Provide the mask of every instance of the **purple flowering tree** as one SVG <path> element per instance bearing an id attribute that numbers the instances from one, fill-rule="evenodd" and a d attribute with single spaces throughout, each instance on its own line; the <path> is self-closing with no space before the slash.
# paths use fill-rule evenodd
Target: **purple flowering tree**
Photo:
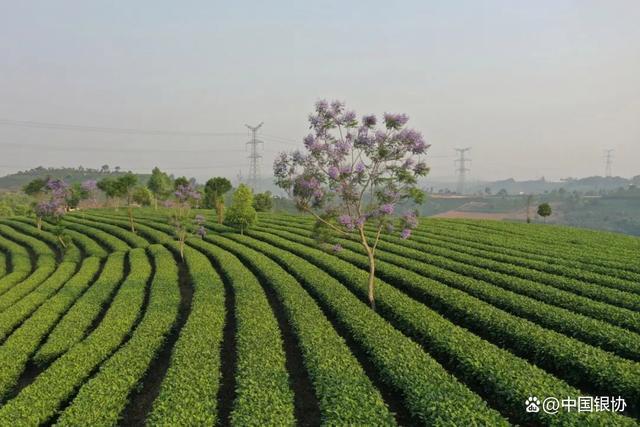
<path id="1" fill-rule="evenodd" d="M 178 239 L 181 258 L 184 259 L 184 249 L 187 238 L 193 233 L 201 238 L 206 235 L 206 230 L 204 226 L 205 218 L 201 215 L 197 215 L 192 221 L 189 216 L 190 210 L 192 205 L 200 200 L 201 194 L 195 188 L 192 182 L 187 184 L 181 184 L 177 186 L 174 194 L 176 201 L 174 208 L 174 212 L 171 217 L 171 224 L 174 228 L 176 238 Z"/>
<path id="2" fill-rule="evenodd" d="M 34 210 L 36 217 L 36 222 L 38 230 L 41 230 L 43 220 L 50 220 L 57 223 L 67 211 L 67 199 L 70 195 L 70 188 L 68 184 L 62 180 L 56 179 L 48 179 L 43 189 L 44 190 L 44 194 L 48 196 L 45 200 L 39 201 L 35 206 Z"/>
<path id="3" fill-rule="evenodd" d="M 358 120 L 355 112 L 346 110 L 343 103 L 335 101 L 330 104 L 320 100 L 316 105 L 315 112 L 308 117 L 312 131 L 304 140 L 305 152 L 281 153 L 274 163 L 274 172 L 277 185 L 287 191 L 295 202 L 298 209 L 314 216 L 317 222 L 315 229 L 317 236 L 328 233 L 355 240 L 360 243 L 369 260 L 368 297 L 371 305 L 375 309 L 375 251 L 382 233 L 399 229 L 400 237 L 407 239 L 418 223 L 415 211 L 398 212 L 401 205 L 424 202 L 424 194 L 418 187 L 418 178 L 426 175 L 429 169 L 422 159 L 428 148 L 420 132 L 405 126 L 408 120 L 407 115 L 385 113 L 380 127 L 375 116 L 367 115 Z M 334 251 L 342 250 L 339 244 L 332 247 Z"/>

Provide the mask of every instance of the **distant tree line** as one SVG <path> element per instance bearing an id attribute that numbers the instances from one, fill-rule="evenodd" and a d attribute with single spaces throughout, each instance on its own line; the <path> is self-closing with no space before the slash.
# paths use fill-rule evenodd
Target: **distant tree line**
<path id="1" fill-rule="evenodd" d="M 206 181 L 205 185 L 198 185 L 195 180 L 183 176 L 175 178 L 156 167 L 152 171 L 146 183 L 141 182 L 139 175 L 129 172 L 122 172 L 116 167 L 114 172 L 105 164 L 100 170 L 90 170 L 106 175 L 100 179 L 89 179 L 71 184 L 62 179 L 49 176 L 33 179 L 22 187 L 22 194 L 10 193 L 0 196 L 0 216 L 26 215 L 30 214 L 35 215 L 39 227 L 44 220 L 58 223 L 64 214 L 81 206 L 85 208 L 110 207 L 117 210 L 121 207 L 126 207 L 131 231 L 136 232 L 134 210 L 138 207 L 153 207 L 156 211 L 160 207 L 177 209 L 178 213 L 173 215 L 175 224 L 179 223 L 176 234 L 182 236 L 183 242 L 193 224 L 188 227 L 184 223 L 193 220 L 187 214 L 191 208 L 203 208 L 216 210 L 215 220 L 219 224 L 225 224 L 237 228 L 242 232 L 256 222 L 257 212 L 270 212 L 274 207 L 274 198 L 270 192 L 254 194 L 250 188 L 240 184 L 231 197 L 231 205 L 227 213 L 225 209 L 228 196 L 233 188 L 230 181 L 223 177 L 214 177 Z M 34 174 L 41 174 L 45 168 L 34 168 Z M 195 229 L 204 230 L 203 222 L 199 221 Z"/>

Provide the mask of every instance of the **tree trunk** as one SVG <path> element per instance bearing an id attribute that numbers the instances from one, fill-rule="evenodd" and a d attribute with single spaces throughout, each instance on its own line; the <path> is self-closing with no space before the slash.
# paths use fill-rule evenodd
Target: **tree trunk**
<path id="1" fill-rule="evenodd" d="M 130 228 L 132 233 L 135 233 L 135 227 L 132 208 L 130 205 L 128 208 L 129 219 L 130 223 Z"/>
<path id="2" fill-rule="evenodd" d="M 371 307 L 375 312 L 375 256 L 374 252 L 375 248 L 375 243 L 373 249 L 369 244 L 364 229 L 364 225 L 360 225 L 358 229 L 360 237 L 360 242 L 365 250 L 368 258 L 369 264 L 368 291 L 368 299 Z"/>
<path id="3" fill-rule="evenodd" d="M 218 225 L 223 223 L 224 215 L 224 204 L 219 202 L 216 203 L 216 209 Z"/>
<path id="4" fill-rule="evenodd" d="M 158 210 L 158 198 L 156 197 L 154 197 L 154 206 L 155 210 Z"/>
<path id="5" fill-rule="evenodd" d="M 243 235 L 243 231 L 244 227 L 243 226 L 239 227 L 241 228 L 241 235 Z"/>
<path id="6" fill-rule="evenodd" d="M 180 252 L 181 258 L 184 262 L 184 240 L 181 239 L 180 242 Z"/>
<path id="7" fill-rule="evenodd" d="M 38 231 L 41 231 L 42 229 L 42 219 L 41 217 L 37 217 L 37 227 Z"/>
<path id="8" fill-rule="evenodd" d="M 375 261 L 373 253 L 371 249 L 367 249 L 367 253 L 369 261 L 369 266 L 368 289 L 368 299 L 371 307 L 375 312 Z"/>

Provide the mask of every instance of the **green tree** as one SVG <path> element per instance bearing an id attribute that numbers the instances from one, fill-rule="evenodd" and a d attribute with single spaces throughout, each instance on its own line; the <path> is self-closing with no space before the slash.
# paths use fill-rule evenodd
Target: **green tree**
<path id="1" fill-rule="evenodd" d="M 132 197 L 133 201 L 138 204 L 142 206 L 149 206 L 156 200 L 153 195 L 150 189 L 142 186 L 139 186 L 134 189 Z M 156 206 L 157 208 L 157 201 Z"/>
<path id="2" fill-rule="evenodd" d="M 82 187 L 80 183 L 76 183 L 72 185 L 67 198 L 67 204 L 69 208 L 77 208 L 80 202 L 89 198 L 90 196 L 89 191 Z"/>
<path id="3" fill-rule="evenodd" d="M 228 210 L 224 218 L 225 223 L 229 225 L 240 229 L 242 235 L 245 229 L 248 228 L 256 222 L 257 218 L 257 213 L 253 206 L 253 195 L 252 191 L 248 186 L 241 184 L 234 193 L 232 199 L 232 204 Z"/>
<path id="4" fill-rule="evenodd" d="M 130 224 L 131 232 L 135 232 L 135 227 L 133 215 L 133 206 L 132 206 L 134 191 L 138 182 L 137 176 L 130 172 L 129 172 L 124 175 L 120 176 L 116 181 L 117 194 L 121 197 L 123 197 L 126 199 L 128 215 Z"/>
<path id="5" fill-rule="evenodd" d="M 216 177 L 208 180 L 205 185 L 204 192 L 204 206 L 207 208 L 213 208 L 216 210 L 218 223 L 220 224 L 223 222 L 224 214 L 224 195 L 233 187 L 227 178 L 221 177 Z"/>
<path id="6" fill-rule="evenodd" d="M 273 199 L 272 194 L 269 190 L 265 192 L 256 194 L 254 198 L 253 206 L 257 212 L 268 212 L 272 210 L 273 206 Z"/>
<path id="7" fill-rule="evenodd" d="M 158 205 L 158 200 L 160 199 L 164 200 L 170 196 L 173 188 L 172 183 L 170 177 L 166 173 L 161 171 L 157 166 L 152 171 L 152 173 L 147 184 L 148 189 L 150 190 L 154 197 L 154 206 L 157 211 Z"/>
<path id="8" fill-rule="evenodd" d="M 111 177 L 107 177 L 97 182 L 97 188 L 104 192 L 107 198 L 107 199 L 113 199 L 116 203 L 115 209 L 119 208 L 118 207 L 118 199 L 120 196 L 120 188 L 117 181 Z"/>
<path id="9" fill-rule="evenodd" d="M 552 213 L 552 209 L 549 203 L 543 203 L 538 206 L 537 214 L 542 217 L 543 217 L 544 222 L 546 223 L 546 217 L 550 216 Z"/>
<path id="10" fill-rule="evenodd" d="M 37 197 L 45 192 L 45 188 L 47 181 L 46 179 L 38 178 L 33 180 L 27 184 L 23 188 L 23 192 L 28 195 L 33 197 Z"/>
<path id="11" fill-rule="evenodd" d="M 190 185 L 190 180 L 183 176 L 181 177 L 179 177 L 174 180 L 173 185 L 174 190 L 178 190 L 179 187 L 185 187 Z"/>

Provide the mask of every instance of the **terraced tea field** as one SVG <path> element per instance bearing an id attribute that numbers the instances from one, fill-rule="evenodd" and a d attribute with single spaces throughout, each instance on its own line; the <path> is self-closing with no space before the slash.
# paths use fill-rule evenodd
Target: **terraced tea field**
<path id="1" fill-rule="evenodd" d="M 11 425 L 279 425 L 637 425 L 640 408 L 640 239 L 576 229 L 485 221 L 425 219 L 409 240 L 384 235 L 376 253 L 378 258 L 377 311 L 367 305 L 367 259 L 356 242 L 340 240 L 343 250 L 335 254 L 319 249 L 310 237 L 311 221 L 305 217 L 262 215 L 258 225 L 243 235 L 214 223 L 214 214 L 206 210 L 208 236 L 188 240 L 183 262 L 166 213 L 149 210 L 136 211 L 137 234 L 130 233 L 125 211 L 99 210 L 67 214 L 62 222 L 72 241 L 63 252 L 49 223 L 39 233 L 32 218 L 0 220 L 0 426 Z M 555 413 L 525 411 L 525 400 L 534 396 L 542 401 L 545 397 L 622 396 L 627 405 L 623 412 L 562 410 Z"/>

